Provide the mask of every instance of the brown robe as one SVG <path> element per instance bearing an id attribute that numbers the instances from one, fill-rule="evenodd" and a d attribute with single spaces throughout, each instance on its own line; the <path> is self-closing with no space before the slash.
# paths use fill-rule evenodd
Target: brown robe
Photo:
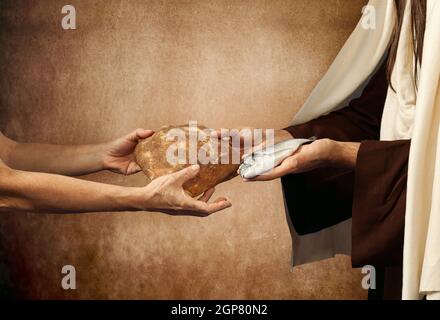
<path id="1" fill-rule="evenodd" d="M 326 168 L 305 173 L 285 176 L 282 181 L 291 220 L 296 232 L 302 235 L 318 231 L 352 217 L 352 267 L 360 267 L 371 264 L 380 270 L 388 270 L 392 267 L 397 267 L 397 275 L 402 264 L 403 250 L 404 220 L 406 201 L 406 185 L 410 140 L 386 141 L 379 141 L 381 120 L 388 87 L 386 75 L 386 63 L 384 63 L 372 77 L 359 98 L 352 100 L 347 107 L 303 124 L 286 128 L 294 137 L 303 138 L 314 136 L 342 141 L 361 142 L 355 169 L 349 170 Z M 398 298 L 399 292 L 394 288 L 400 288 L 400 277 L 392 272 L 396 279 L 390 283 L 384 283 L 394 292 L 386 295 L 391 298 Z"/>

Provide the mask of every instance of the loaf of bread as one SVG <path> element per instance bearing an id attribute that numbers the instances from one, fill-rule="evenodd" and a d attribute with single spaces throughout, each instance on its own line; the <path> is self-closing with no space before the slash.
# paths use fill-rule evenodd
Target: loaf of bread
<path id="1" fill-rule="evenodd" d="M 181 126 L 169 126 L 163 127 L 152 136 L 139 142 L 135 150 L 136 161 L 142 169 L 146 176 L 151 180 L 180 170 L 191 165 L 189 152 L 190 146 L 189 140 L 190 134 L 190 129 L 193 130 L 191 134 L 192 138 L 196 133 L 200 137 L 197 141 L 197 154 L 202 147 L 203 154 L 208 154 L 213 161 L 202 163 L 197 156 L 194 158 L 200 166 L 200 171 L 196 177 L 186 182 L 183 187 L 186 192 L 193 197 L 197 196 L 220 183 L 235 177 L 239 164 L 232 164 L 232 148 L 227 144 L 228 151 L 227 156 L 228 161 L 220 161 L 220 143 L 216 145 L 212 143 L 210 136 L 206 134 L 206 127 L 202 126 L 190 127 L 186 124 Z M 170 161 L 170 154 L 174 154 L 169 149 L 177 146 L 183 150 L 185 157 L 185 162 L 179 163 L 175 161 Z M 181 133 L 179 137 L 173 136 L 176 132 Z M 220 162 L 228 162 L 225 164 Z"/>

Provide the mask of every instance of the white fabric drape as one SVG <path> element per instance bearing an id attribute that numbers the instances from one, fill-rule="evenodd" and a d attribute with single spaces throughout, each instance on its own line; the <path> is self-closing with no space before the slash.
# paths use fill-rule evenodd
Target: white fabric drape
<path id="1" fill-rule="evenodd" d="M 423 62 L 420 70 L 417 94 L 413 76 L 414 59 L 411 34 L 410 1 L 406 6 L 396 61 L 392 76 L 392 81 L 396 92 L 389 89 L 384 108 L 381 129 L 381 140 L 412 139 L 409 161 L 405 228 L 402 299 L 417 299 L 426 293 L 429 300 L 439 296 L 440 289 L 440 138 L 438 132 L 440 120 L 440 92 L 439 83 L 440 61 L 440 5 L 438 0 L 427 0 L 427 24 L 425 34 Z M 295 117 L 292 124 L 300 124 L 346 106 L 350 100 L 356 97 L 380 64 L 388 48 L 395 22 L 395 9 L 393 0 L 370 0 L 369 5 L 376 11 L 376 29 L 365 28 L 362 18 L 329 69 Z M 351 241 L 350 223 L 344 223 L 304 237 L 297 236 L 294 240 L 294 260 L 298 263 L 308 262 L 326 258 L 340 252 L 341 247 L 349 248 L 350 246 L 341 246 L 342 242 Z M 322 256 L 315 253 L 322 252 Z"/>
<path id="2" fill-rule="evenodd" d="M 403 271 L 403 299 L 417 299 L 422 294 L 427 294 L 428 299 L 439 298 L 440 288 L 440 138 L 439 134 L 440 114 L 440 4 L 438 0 L 428 0 L 427 7 L 427 24 L 425 34 L 423 60 L 420 75 L 420 79 L 415 112 L 409 163 L 405 231 Z"/>

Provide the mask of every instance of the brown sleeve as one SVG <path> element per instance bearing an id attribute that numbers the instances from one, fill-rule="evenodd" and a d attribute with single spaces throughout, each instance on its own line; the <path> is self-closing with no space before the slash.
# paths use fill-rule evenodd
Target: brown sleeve
<path id="1" fill-rule="evenodd" d="M 288 209 L 290 220 L 295 230 L 299 235 L 303 235 L 313 233 L 334 225 L 352 217 L 352 207 L 354 176 L 354 172 L 345 170 L 324 168 L 304 173 L 287 175 L 281 178 L 286 205 Z"/>
<path id="2" fill-rule="evenodd" d="M 318 231 L 352 217 L 352 207 L 354 176 L 353 170 L 346 170 L 326 168 L 305 173 L 285 176 L 282 181 L 286 203 L 294 227 L 299 234 L 306 234 Z M 360 97 L 352 101 L 347 107 L 303 124 L 290 127 L 286 129 L 295 137 L 304 138 L 316 135 L 319 138 L 329 138 L 340 141 L 358 141 L 379 139 L 381 117 L 388 87 L 386 76 L 385 62 L 373 76 Z"/>
<path id="3" fill-rule="evenodd" d="M 319 138 L 328 138 L 341 141 L 357 141 L 361 143 L 355 170 L 351 171 L 327 168 L 305 173 L 285 176 L 282 180 L 286 202 L 293 225 L 299 234 L 306 234 L 318 231 L 349 218 L 353 216 L 352 262 L 354 267 L 370 264 L 378 267 L 400 265 L 402 257 L 407 168 L 410 140 L 384 142 L 378 141 L 380 133 L 380 124 L 388 86 L 384 64 L 371 79 L 360 97 L 352 101 L 349 106 L 301 125 L 292 126 L 286 129 L 295 137 L 307 137 L 315 135 Z"/>
<path id="4" fill-rule="evenodd" d="M 378 267 L 400 266 L 402 262 L 406 198 L 406 188 L 410 140 L 386 141 L 372 141 L 366 140 L 361 143 L 355 169 L 350 171 L 326 168 L 304 173 L 284 176 L 282 180 L 286 204 L 288 208 L 292 223 L 297 233 L 301 235 L 316 232 L 352 217 L 352 261 L 353 267 L 361 267 L 368 264 Z"/>
<path id="5" fill-rule="evenodd" d="M 282 180 L 287 205 L 293 226 L 300 235 L 312 233 L 333 225 L 352 217 L 352 267 L 361 267 L 368 264 L 377 267 L 385 267 L 400 266 L 402 262 L 406 198 L 407 174 L 410 144 L 411 140 L 385 141 L 366 140 L 361 142 L 356 164 L 355 170 L 347 171 L 336 169 L 321 169 L 305 173 L 285 176 Z"/>
<path id="6" fill-rule="evenodd" d="M 406 198 L 407 176 L 410 140 L 400 140 L 398 141 L 366 141 L 362 142 L 358 155 L 355 171 L 355 177 L 352 215 L 353 219 L 352 236 L 352 263 L 354 267 L 360 267 L 369 264 L 379 267 L 397 266 L 402 264 Z"/>
<path id="7" fill-rule="evenodd" d="M 363 140 L 379 140 L 380 127 L 383 109 L 387 93 L 388 85 L 386 74 L 386 63 L 383 63 L 364 89 L 360 97 L 351 101 L 349 106 L 320 117 L 303 124 L 292 126 L 284 129 L 291 133 L 294 137 L 301 138 L 307 138 L 313 136 L 320 138 L 329 138 L 333 140 L 359 142 Z"/>

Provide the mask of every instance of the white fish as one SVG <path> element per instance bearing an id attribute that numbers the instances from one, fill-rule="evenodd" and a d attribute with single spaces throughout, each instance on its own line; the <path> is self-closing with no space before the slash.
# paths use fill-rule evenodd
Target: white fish
<path id="1" fill-rule="evenodd" d="M 318 138 L 314 137 L 307 139 L 292 139 L 276 144 L 271 148 L 264 148 L 244 157 L 243 161 L 238 170 L 241 177 L 247 179 L 251 179 L 268 172 L 280 164 L 283 160 L 296 152 L 300 146 L 314 142 Z"/>

